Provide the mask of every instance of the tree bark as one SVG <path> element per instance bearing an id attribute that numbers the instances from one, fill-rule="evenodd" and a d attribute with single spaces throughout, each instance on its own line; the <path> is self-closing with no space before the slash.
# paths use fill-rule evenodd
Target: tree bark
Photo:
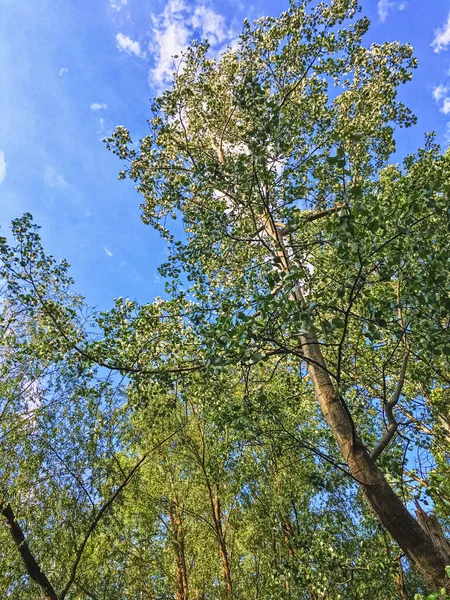
<path id="1" fill-rule="evenodd" d="M 214 491 L 208 481 L 208 488 L 216 534 L 218 542 L 223 577 L 225 583 L 227 600 L 233 600 L 233 588 L 230 562 L 226 542 L 226 537 L 223 529 L 222 520 L 221 509 L 218 491 L 216 488 Z"/>
<path id="2" fill-rule="evenodd" d="M 430 536 L 405 507 L 374 462 L 356 432 L 350 415 L 336 391 L 326 368 L 325 362 L 315 333 L 312 331 L 307 335 L 302 336 L 303 351 L 308 363 L 308 370 L 320 408 L 333 434 L 354 478 L 358 481 L 369 505 L 380 521 L 426 580 L 435 590 L 446 586 L 445 562 Z"/>
<path id="3" fill-rule="evenodd" d="M 349 410 L 333 384 L 314 328 L 312 325 L 309 332 L 300 336 L 303 355 L 307 364 L 308 371 L 320 409 L 354 478 L 358 483 L 371 509 L 405 554 L 434 590 L 444 587 L 448 582 L 445 571 L 446 563 L 431 537 L 405 507 L 373 460 L 358 435 Z M 285 273 L 290 271 L 290 260 L 288 250 L 269 212 L 260 216 L 267 234 L 274 242 L 276 255 Z M 305 301 L 301 290 L 298 286 L 292 296 L 304 307 Z M 268 207 L 268 194 L 266 200 Z"/>
<path id="4" fill-rule="evenodd" d="M 433 541 L 434 545 L 439 551 L 446 565 L 450 565 L 450 543 L 445 537 L 442 528 L 434 514 L 428 515 L 420 506 L 416 501 L 417 509 L 416 514 L 418 522 L 422 527 L 430 536 Z"/>
<path id="5" fill-rule="evenodd" d="M 180 508 L 177 501 L 175 500 L 169 504 L 169 517 L 172 528 L 172 542 L 175 553 L 175 570 L 176 592 L 176 600 L 188 600 L 189 595 L 188 588 L 188 581 L 187 568 L 185 554 L 185 537 L 183 524 L 182 522 Z"/>
<path id="6" fill-rule="evenodd" d="M 41 569 L 30 549 L 20 526 L 15 517 L 14 511 L 9 503 L 5 506 L 1 506 L 1 512 L 12 537 L 18 549 L 29 575 L 41 588 L 45 595 L 45 600 L 58 600 L 58 596 L 50 582 L 45 574 Z"/>

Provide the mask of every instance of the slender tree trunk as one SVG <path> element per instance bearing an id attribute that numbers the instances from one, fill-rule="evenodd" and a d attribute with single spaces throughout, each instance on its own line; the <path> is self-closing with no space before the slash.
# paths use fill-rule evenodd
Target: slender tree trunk
<path id="1" fill-rule="evenodd" d="M 294 533 L 292 525 L 289 518 L 285 513 L 282 506 L 278 512 L 277 510 L 277 517 L 283 533 L 283 537 L 289 561 L 291 569 L 292 567 L 295 556 L 291 541 L 294 537 Z M 278 472 L 278 466 L 275 457 L 272 457 L 272 466 L 274 474 L 275 489 L 279 498 L 283 498 L 282 494 L 280 478 Z M 285 576 L 285 587 L 288 597 L 291 597 L 291 584 L 288 575 Z M 280 565 L 283 561 L 283 557 L 280 553 Z"/>
<path id="2" fill-rule="evenodd" d="M 45 600 L 58 600 L 58 596 L 46 575 L 41 569 L 29 547 L 24 534 L 20 526 L 15 517 L 12 507 L 8 503 L 6 506 L 0 505 L 0 511 L 4 518 L 12 538 L 17 546 L 22 559 L 29 575 L 41 588 L 45 595 Z"/>
<path id="3" fill-rule="evenodd" d="M 302 349 L 316 397 L 324 417 L 353 476 L 357 480 L 370 507 L 386 529 L 429 584 L 435 589 L 443 588 L 448 582 L 445 572 L 446 564 L 431 537 L 405 507 L 385 478 L 359 437 L 350 414 L 343 400 L 336 390 L 329 374 L 315 330 L 313 326 L 308 333 L 301 336 Z M 260 216 L 266 232 L 275 243 L 275 252 L 281 263 L 282 268 L 287 274 L 290 270 L 289 254 L 281 236 L 269 212 Z M 298 287 L 294 294 L 295 299 L 304 306 L 305 301 L 301 290 Z"/>
<path id="4" fill-rule="evenodd" d="M 395 576 L 395 583 L 398 596 L 399 600 L 408 600 L 408 596 L 405 584 L 404 577 L 404 573 L 402 564 L 401 560 L 401 556 L 397 557 L 398 565 L 398 571 Z"/>
<path id="5" fill-rule="evenodd" d="M 254 557 L 255 569 L 255 600 L 259 600 L 260 596 L 260 562 L 259 558 L 255 553 Z"/>
<path id="6" fill-rule="evenodd" d="M 211 482 L 207 469 L 205 459 L 205 449 L 206 447 L 204 431 L 199 428 L 201 439 L 201 448 L 199 449 L 194 442 L 191 446 L 197 461 L 202 470 L 205 484 L 209 498 L 214 526 L 214 530 L 218 544 L 219 553 L 221 562 L 221 568 L 226 591 L 226 596 L 227 600 L 233 600 L 233 589 L 231 568 L 227 546 L 226 534 L 224 530 L 219 494 L 219 484 Z"/>
<path id="7" fill-rule="evenodd" d="M 218 542 L 223 578 L 225 583 L 227 600 L 233 600 L 233 588 L 230 562 L 226 542 L 226 538 L 222 523 L 221 509 L 219 495 L 217 485 L 215 490 L 208 481 L 207 484 L 211 505 L 216 534 Z"/>
<path id="8" fill-rule="evenodd" d="M 169 506 L 169 517 L 172 528 L 172 542 L 175 553 L 175 570 L 176 592 L 176 600 L 188 600 L 189 595 L 188 588 L 188 581 L 187 568 L 185 554 L 185 534 L 179 505 L 177 500 L 173 500 Z"/>

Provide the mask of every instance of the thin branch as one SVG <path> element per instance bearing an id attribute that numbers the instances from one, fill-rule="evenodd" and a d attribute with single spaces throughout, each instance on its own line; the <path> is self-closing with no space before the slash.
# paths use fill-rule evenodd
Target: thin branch
<path id="1" fill-rule="evenodd" d="M 69 579 L 60 596 L 59 600 L 64 600 L 75 579 L 78 566 L 81 560 L 83 553 L 91 535 L 94 531 L 102 517 L 125 488 L 135 474 L 151 454 L 184 428 L 189 421 L 187 421 L 181 425 L 178 429 L 165 438 L 153 447 L 149 452 L 145 453 L 132 469 L 121 484 L 107 501 L 101 508 L 88 529 L 76 555 L 71 571 Z"/>
<path id="2" fill-rule="evenodd" d="M 90 590 L 89 590 L 84 586 L 80 584 L 77 581 L 76 587 L 81 591 L 90 599 L 88 600 L 100 600 L 98 596 Z"/>
<path id="3" fill-rule="evenodd" d="M 301 447 L 309 451 L 313 454 L 324 460 L 343 473 L 348 477 L 362 486 L 363 482 L 359 480 L 339 462 L 329 455 L 305 441 L 300 439 L 293 433 L 286 428 L 282 422 L 273 412 L 269 410 L 272 416 L 284 433 L 293 440 Z M 264 435 L 266 432 L 263 432 Z"/>
<path id="4" fill-rule="evenodd" d="M 48 309 L 46 300 L 41 295 L 30 273 L 29 280 L 45 313 L 47 314 L 65 341 L 68 342 L 71 347 L 84 358 L 91 362 L 107 369 L 124 373 L 150 374 L 177 373 L 189 372 L 201 369 L 205 365 L 199 365 L 180 367 L 166 370 L 162 369 L 152 369 L 150 370 L 132 367 L 127 367 L 123 365 L 112 365 L 105 362 L 94 357 L 89 354 L 75 343 L 69 339 L 63 328 L 55 317 L 51 310 Z M 27 281 L 23 276 L 19 276 L 22 280 Z"/>

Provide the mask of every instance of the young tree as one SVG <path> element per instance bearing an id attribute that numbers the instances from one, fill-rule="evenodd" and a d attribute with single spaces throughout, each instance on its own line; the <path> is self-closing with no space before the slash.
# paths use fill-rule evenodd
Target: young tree
<path id="1" fill-rule="evenodd" d="M 448 381 L 448 317 L 447 210 L 450 156 L 441 156 L 430 140 L 425 149 L 405 160 L 404 169 L 386 163 L 395 148 L 393 126 L 407 127 L 415 122 L 412 113 L 396 98 L 398 86 L 408 81 L 416 64 L 411 47 L 395 42 L 365 47 L 361 41 L 370 23 L 365 18 L 354 20 L 359 9 L 356 0 L 334 0 L 326 5 L 295 1 L 281 17 L 259 19 L 253 27 L 246 23 L 237 45 L 218 58 L 209 58 L 207 44 L 194 44 L 184 55 L 174 76 L 174 86 L 155 102 L 149 133 L 135 149 L 125 128 L 119 126 L 108 143 L 111 149 L 130 164 L 118 177 L 131 177 L 144 197 L 143 220 L 157 228 L 172 244 L 172 253 L 162 272 L 173 278 L 172 293 L 184 299 L 186 280 L 199 310 L 191 320 L 208 351 L 208 362 L 219 369 L 232 362 L 251 365 L 274 356 L 288 356 L 297 361 L 298 381 L 307 374 L 310 388 L 344 460 L 375 515 L 423 577 L 435 588 L 445 584 L 445 567 L 450 561 L 409 511 L 392 476 L 400 473 L 418 403 Z M 185 233 L 177 240 L 167 224 L 171 218 L 181 218 Z"/>

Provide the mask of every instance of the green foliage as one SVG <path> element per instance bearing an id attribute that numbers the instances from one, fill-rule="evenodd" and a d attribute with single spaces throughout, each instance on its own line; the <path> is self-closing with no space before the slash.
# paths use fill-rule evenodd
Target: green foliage
<path id="1" fill-rule="evenodd" d="M 428 588 L 368 508 L 317 403 L 304 352 L 304 340 L 314 331 L 339 397 L 357 433 L 404 504 L 429 501 L 445 532 L 450 526 L 448 386 L 449 326 L 448 216 L 450 157 L 427 139 L 425 148 L 407 157 L 401 167 L 388 163 L 394 144 L 394 126 L 411 126 L 416 119 L 395 96 L 416 65 L 410 46 L 395 42 L 365 47 L 362 40 L 369 24 L 354 0 L 336 0 L 329 3 L 293 2 L 284 14 L 245 25 L 237 47 L 211 59 L 206 43 L 194 43 L 187 51 L 172 88 L 154 102 L 149 134 L 135 147 L 126 128 L 118 127 L 107 144 L 127 165 L 118 178 L 130 177 L 143 195 L 142 218 L 170 241 L 170 258 L 160 269 L 167 282 L 167 299 L 140 306 L 130 299 L 116 298 L 110 310 L 96 314 L 74 290 L 67 264 L 46 256 L 30 214 L 12 222 L 12 243 L 1 237 L 0 509 L 9 502 L 32 552 L 60 599 L 248 600 L 296 599 L 427 598 Z M 42 592 L 27 570 L 6 526 L 0 529 L 0 594 L 13 600 L 34 600 Z M 394 422 L 393 434 L 380 446 Z"/>

